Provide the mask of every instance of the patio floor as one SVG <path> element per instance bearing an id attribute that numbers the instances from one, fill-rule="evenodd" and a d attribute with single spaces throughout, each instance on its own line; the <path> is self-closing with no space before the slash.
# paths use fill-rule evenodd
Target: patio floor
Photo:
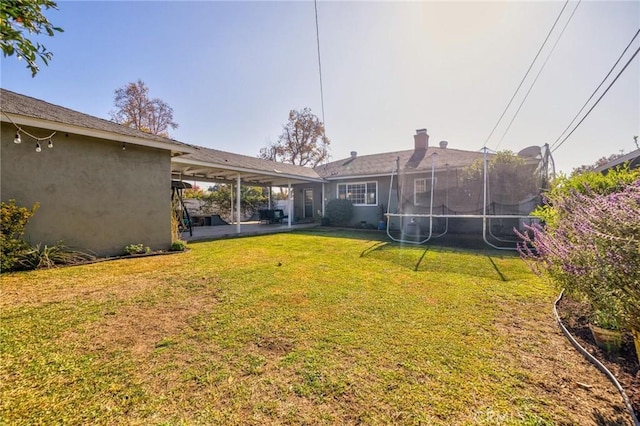
<path id="1" fill-rule="evenodd" d="M 257 222 L 241 222 L 241 230 L 238 234 L 236 224 L 211 226 L 199 226 L 193 227 L 193 234 L 191 237 L 188 231 L 182 232 L 182 238 L 186 241 L 191 241 L 208 240 L 257 235 L 269 234 L 287 232 L 297 229 L 310 228 L 319 226 L 319 223 L 292 224 L 290 228 L 287 224 L 263 224 Z"/>

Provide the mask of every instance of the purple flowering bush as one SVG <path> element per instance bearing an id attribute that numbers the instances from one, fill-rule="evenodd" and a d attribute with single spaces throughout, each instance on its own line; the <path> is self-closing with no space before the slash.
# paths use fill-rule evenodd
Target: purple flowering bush
<path id="1" fill-rule="evenodd" d="M 552 207 L 556 213 L 552 224 L 531 226 L 520 236 L 523 241 L 519 247 L 520 253 L 537 273 L 548 275 L 560 288 L 587 299 L 600 318 L 608 318 L 609 324 L 603 324 L 613 329 L 617 325 L 640 330 L 640 179 L 621 186 L 616 192 L 600 194 L 588 190 L 581 192 L 575 190 L 555 196 Z"/>

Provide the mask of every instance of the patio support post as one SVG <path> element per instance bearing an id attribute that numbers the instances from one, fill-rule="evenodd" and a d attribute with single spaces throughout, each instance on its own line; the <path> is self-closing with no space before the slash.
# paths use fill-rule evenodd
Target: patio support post
<path id="1" fill-rule="evenodd" d="M 234 203 L 233 184 L 230 184 L 230 218 L 231 224 L 233 224 L 234 218 Z"/>
<path id="2" fill-rule="evenodd" d="M 241 231 L 241 178 L 239 173 L 237 176 L 237 181 L 236 186 L 237 184 L 236 193 L 236 200 L 237 220 L 236 230 L 239 234 Z"/>
<path id="3" fill-rule="evenodd" d="M 487 152 L 488 148 L 485 146 L 483 149 L 483 218 L 482 222 L 483 230 L 483 237 L 486 236 L 487 218 L 487 159 Z"/>
<path id="4" fill-rule="evenodd" d="M 325 215 L 325 184 L 323 181 L 322 186 L 321 199 L 322 217 L 326 216 Z"/>
<path id="5" fill-rule="evenodd" d="M 288 227 L 291 228 L 293 211 L 293 201 L 291 183 L 292 182 L 288 181 Z"/>
<path id="6" fill-rule="evenodd" d="M 271 202 L 272 196 L 272 188 L 270 185 L 268 188 L 268 209 L 271 210 L 272 200 Z"/>

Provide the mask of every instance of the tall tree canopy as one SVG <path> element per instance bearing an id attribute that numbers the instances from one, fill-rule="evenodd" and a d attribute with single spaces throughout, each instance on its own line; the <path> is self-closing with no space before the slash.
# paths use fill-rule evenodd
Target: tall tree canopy
<path id="1" fill-rule="evenodd" d="M 153 134 L 168 137 L 168 128 L 175 129 L 179 126 L 173 120 L 173 109 L 165 102 L 157 98 L 149 99 L 149 89 L 141 79 L 137 81 L 129 83 L 115 91 L 115 105 L 116 109 L 110 113 L 112 120 L 118 123 Z"/>
<path id="2" fill-rule="evenodd" d="M 25 59 L 27 68 L 31 70 L 33 78 L 39 70 L 37 63 L 38 57 L 46 66 L 52 58 L 53 54 L 47 50 L 45 46 L 38 42 L 34 42 L 22 33 L 26 30 L 30 37 L 45 33 L 49 36 L 54 36 L 54 32 L 63 32 L 62 28 L 53 26 L 43 14 L 41 9 L 57 9 L 57 4 L 51 0 L 1 0 L 0 5 L 0 46 L 5 57 L 15 55 L 20 59 Z"/>
<path id="3" fill-rule="evenodd" d="M 291 110 L 289 114 L 289 119 L 287 123 L 283 128 L 283 132 L 280 136 L 277 142 L 273 143 L 266 147 L 261 149 L 259 156 L 261 158 L 304 166 L 309 166 L 314 167 L 326 160 L 330 157 L 328 150 L 331 141 L 325 135 L 324 125 L 317 116 L 312 113 L 310 108 L 305 108 L 299 111 L 295 110 Z"/>

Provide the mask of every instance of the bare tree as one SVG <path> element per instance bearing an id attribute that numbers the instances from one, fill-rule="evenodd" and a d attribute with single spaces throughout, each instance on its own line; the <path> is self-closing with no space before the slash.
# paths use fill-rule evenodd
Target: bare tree
<path id="1" fill-rule="evenodd" d="M 115 91 L 115 104 L 116 110 L 110 112 L 112 120 L 118 123 L 149 133 L 167 137 L 169 136 L 168 129 L 176 129 L 179 125 L 173 121 L 173 109 L 165 102 L 158 98 L 150 99 L 148 95 L 149 89 L 141 79 L 134 83 L 129 83 Z"/>
<path id="2" fill-rule="evenodd" d="M 260 150 L 259 158 L 306 166 L 314 167 L 331 157 L 328 151 L 330 141 L 325 135 L 324 125 L 317 116 L 312 113 L 310 108 L 305 108 L 300 111 L 294 110 L 290 110 L 288 123 L 283 128 L 283 132 L 277 141 Z"/>

